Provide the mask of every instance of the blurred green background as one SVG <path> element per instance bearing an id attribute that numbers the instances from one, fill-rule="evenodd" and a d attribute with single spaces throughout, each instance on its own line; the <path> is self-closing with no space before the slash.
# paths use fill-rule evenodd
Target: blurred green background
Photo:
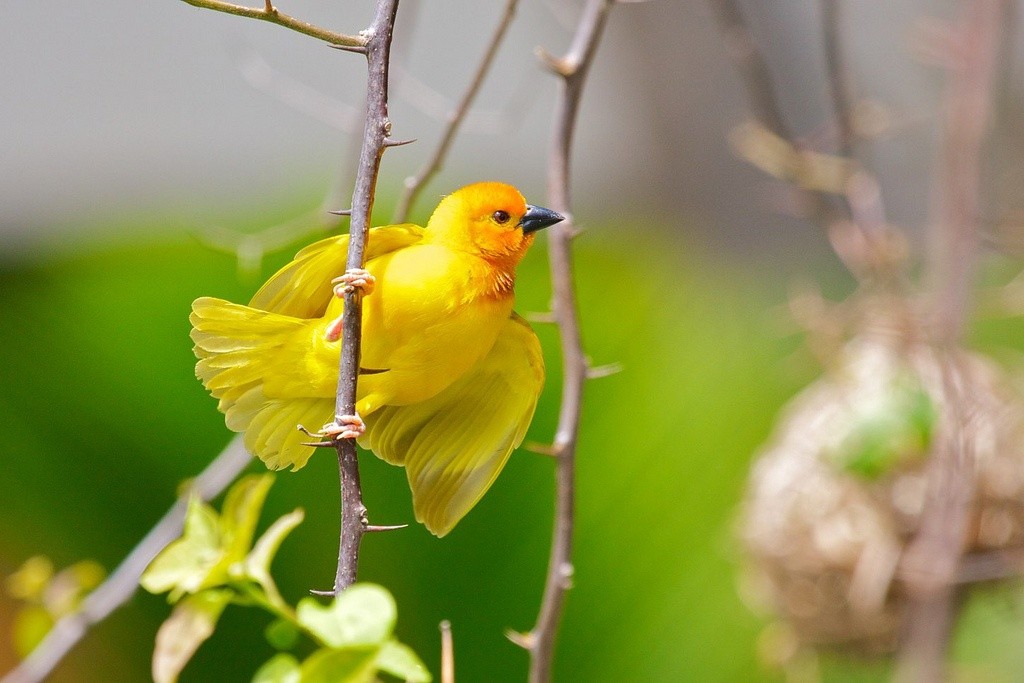
<path id="1" fill-rule="evenodd" d="M 795 335 L 784 333 L 786 276 L 775 263 L 734 260 L 675 236 L 673 226 L 632 232 L 627 250 L 617 232 L 633 220 L 623 216 L 577 241 L 578 285 L 587 350 L 596 363 L 621 362 L 623 372 L 588 383 L 580 447 L 575 589 L 570 594 L 558 652 L 557 679 L 597 681 L 756 680 L 780 676 L 758 662 L 757 639 L 763 622 L 741 603 L 736 574 L 740 555 L 732 530 L 751 456 L 768 434 L 777 408 L 815 372 Z M 213 403 L 194 378 L 186 312 L 192 299 L 205 293 L 245 301 L 256 279 L 239 276 L 235 256 L 181 239 L 56 250 L 49 258 L 4 262 L 1 272 L 0 351 L 5 360 L 0 433 L 6 456 L 0 573 L 9 574 L 24 558 L 43 552 L 60 567 L 90 557 L 111 569 L 171 503 L 178 482 L 197 473 L 230 438 Z M 543 582 L 551 525 L 553 461 L 521 450 L 480 505 L 446 538 L 438 541 L 418 525 L 365 540 L 360 577 L 388 586 L 399 602 L 398 635 L 438 671 L 440 620 L 452 621 L 460 681 L 522 681 L 526 655 L 503 637 L 505 628 L 527 630 L 535 618 Z M 286 542 L 274 567 L 285 596 L 293 601 L 333 580 L 338 498 L 335 459 L 323 454 L 298 473 L 279 473 L 266 509 L 264 524 L 296 506 L 306 508 L 307 520 Z M 142 593 L 87 637 L 54 675 L 56 681 L 144 681 L 154 635 L 168 608 L 163 599 Z M 1024 643 L 1012 594 L 992 593 L 967 609 L 956 651 L 983 680 L 1011 680 Z M 184 680 L 244 680 L 273 652 L 261 637 L 268 615 L 234 606 L 185 672 Z M 403 472 L 363 455 L 364 493 L 374 522 L 397 523 L 413 519 Z M 557 413 L 559 364 L 553 327 L 538 324 L 550 376 L 529 439 L 549 440 Z M 519 311 L 545 311 L 550 291 L 543 239 L 521 268 L 518 287 Z M 826 679 L 883 680 L 885 666 L 824 660 Z M 988 324 L 981 339 L 998 343 L 1015 338 L 1020 326 Z M 838 294 L 850 283 L 823 268 L 822 280 Z M 2 629 L 9 632 L 13 603 L 4 597 Z M 14 661 L 8 637 L 0 643 L 4 666 Z M 288 258 L 287 248 L 268 262 L 266 271 Z"/>
<path id="2" fill-rule="evenodd" d="M 54 13 L 45 3 L 17 3 L 0 34 L 0 60 L 11 97 L 0 110 L 0 208 L 0 575 L 9 575 L 28 557 L 44 553 L 60 568 L 89 557 L 112 569 L 171 504 L 180 481 L 197 474 L 232 436 L 195 376 L 187 316 L 191 301 L 202 294 L 246 302 L 264 277 L 323 232 L 321 203 L 340 208 L 349 192 L 354 146 L 343 121 L 362 92 L 363 71 L 318 44 L 275 27 L 187 8 L 177 0 L 155 3 L 113 0 Z M 678 1 L 617 6 L 588 86 L 576 143 L 574 214 L 586 231 L 574 244 L 585 347 L 594 364 L 621 363 L 622 372 L 587 384 L 579 448 L 575 578 L 559 640 L 555 680 L 604 682 L 780 680 L 762 661 L 764 618 L 744 606 L 736 578 L 743 559 L 733 528 L 750 464 L 785 402 L 819 373 L 785 308 L 792 287 L 811 280 L 832 300 L 847 296 L 855 286 L 829 249 L 827 236 L 797 216 L 793 197 L 731 154 L 727 135 L 747 116 L 743 90 L 705 2 Z M 524 681 L 528 657 L 502 634 L 534 625 L 550 543 L 554 462 L 520 450 L 483 501 L 443 540 L 417 526 L 364 540 L 360 577 L 391 589 L 399 604 L 398 636 L 438 672 L 440 620 L 452 621 L 458 681 Z M 951 15 L 951 2 L 849 3 L 846 26 L 861 97 L 888 118 L 888 129 L 860 144 L 881 184 L 888 218 L 908 232 L 914 257 L 922 255 L 940 76 L 910 58 L 907 36 L 922 17 Z M 523 3 L 508 42 L 442 175 L 428 186 L 412 218 L 424 221 L 437 196 L 474 179 L 495 178 L 518 184 L 532 203 L 542 204 L 553 81 L 537 67 L 531 50 L 540 43 L 557 54 L 568 42 L 580 3 Z M 388 223 L 401 181 L 430 154 L 447 100 L 457 99 L 498 14 L 489 2 L 403 0 L 396 40 L 392 117 L 398 134 L 421 142 L 385 155 L 375 221 Z M 299 506 L 307 519 L 285 543 L 274 566 L 281 590 L 291 602 L 332 582 L 337 546 L 337 471 L 332 455 L 321 454 L 299 473 L 281 473 L 270 494 L 263 525 Z M 820 25 L 812 2 L 742 3 L 773 67 L 784 111 L 796 130 L 820 142 L 831 116 L 823 82 Z M 146 681 L 154 633 L 170 610 L 163 598 L 142 593 L 87 636 L 58 669 L 53 681 Z M 952 646 L 962 680 L 1017 681 L 1024 666 L 1023 604 L 1017 587 L 981 592 L 966 605 Z M 273 653 L 261 634 L 270 616 L 233 606 L 183 675 L 185 681 L 242 681 Z M 362 456 L 364 496 L 375 524 L 413 521 L 403 471 Z M 559 360 L 554 328 L 538 323 L 550 377 L 527 439 L 549 442 L 558 412 Z M 291 237 L 250 270 L 231 250 L 211 248 L 212 236 L 258 233 L 288 221 Z M 524 313 L 548 310 L 550 290 L 543 237 L 519 270 L 517 310 Z M 1020 317 L 985 321 L 975 330 L 974 342 L 1015 364 L 1024 345 L 1024 323 Z M 335 27 L 365 26 L 371 2 L 338 6 L 293 0 L 289 12 Z M 820 672 L 827 681 L 886 681 L 888 665 L 823 656 Z M 0 594 L 0 672 L 16 663 L 9 636 L 16 604 Z M 1020 88 L 1009 81 L 999 86 L 1001 112 L 1020 122 Z M 993 198 L 1018 197 L 1021 176 L 1008 171 L 993 180 Z M 1004 163 L 1021 139 L 1011 124 L 995 131 Z M 1006 282 L 1018 267 L 1007 259 L 991 270 L 992 282 Z M 459 37 L 437 50 L 436 35 L 453 30 L 451 16 L 459 16 Z"/>
<path id="3" fill-rule="evenodd" d="M 735 586 L 731 525 L 750 455 L 769 430 L 774 410 L 808 375 L 785 361 L 796 344 L 779 336 L 772 311 L 783 285 L 780 273 L 708 256 L 698 245 L 685 248 L 656 229 L 633 233 L 627 250 L 613 229 L 633 220 L 626 216 L 578 240 L 578 286 L 587 350 L 595 363 L 620 362 L 624 371 L 588 384 L 580 444 L 576 576 L 559 645 L 559 680 L 674 680 L 699 674 L 733 681 L 758 675 L 753 644 L 759 621 L 740 604 Z M 177 482 L 198 472 L 230 437 L 213 402 L 193 377 L 187 314 L 191 299 L 206 293 L 245 301 L 254 287 L 251 278 L 238 278 L 235 259 L 189 240 L 88 248 L 33 262 L 3 264 L 0 346 L 9 373 L 0 396 L 7 417 L 0 427 L 8 457 L 0 572 L 9 573 L 28 555 L 45 552 L 59 567 L 88 556 L 111 568 L 171 502 Z M 440 620 L 453 623 L 460 680 L 523 681 L 527 657 L 501 635 L 506 628 L 527 630 L 535 619 L 544 577 L 551 525 L 553 461 L 521 450 L 480 505 L 446 538 L 438 541 L 419 526 L 365 540 L 360 576 L 392 589 L 400 605 L 399 634 L 437 671 Z M 307 520 L 286 543 L 275 566 L 284 594 L 293 600 L 333 579 L 338 502 L 336 462 L 326 453 L 298 473 L 279 473 L 267 507 L 265 523 L 297 505 L 307 509 Z M 56 680 L 139 680 L 145 677 L 155 628 L 169 609 L 161 598 L 140 594 L 72 654 Z M 185 680 L 241 679 L 272 652 L 260 635 L 269 618 L 256 611 L 234 608 L 185 674 Z M 413 519 L 404 473 L 367 455 L 362 460 L 365 499 L 376 523 L 395 523 Z M 557 414 L 559 363 L 554 328 L 536 324 L 544 345 L 549 380 L 528 439 L 550 440 Z M 519 272 L 518 310 L 546 311 L 550 291 L 543 239 Z"/>

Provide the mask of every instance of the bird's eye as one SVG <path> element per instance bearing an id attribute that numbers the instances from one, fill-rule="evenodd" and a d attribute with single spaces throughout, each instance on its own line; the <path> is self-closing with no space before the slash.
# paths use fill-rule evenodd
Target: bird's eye
<path id="1" fill-rule="evenodd" d="M 492 219 L 499 224 L 503 224 L 507 223 L 510 219 L 510 215 L 507 211 L 499 210 L 492 213 Z"/>

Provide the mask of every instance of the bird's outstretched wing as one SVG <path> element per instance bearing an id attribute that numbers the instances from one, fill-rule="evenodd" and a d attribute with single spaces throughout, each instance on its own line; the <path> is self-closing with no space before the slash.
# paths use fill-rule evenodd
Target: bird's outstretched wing
<path id="1" fill-rule="evenodd" d="M 297 253 L 293 260 L 271 277 L 252 298 L 249 305 L 254 308 L 299 318 L 308 319 L 323 316 L 334 295 L 330 286 L 332 279 L 344 273 L 348 246 L 348 234 L 323 239 L 308 246 Z M 380 256 L 419 242 L 423 236 L 423 228 L 413 224 L 400 224 L 373 228 L 370 233 L 364 258 L 367 262 Z"/>
<path id="2" fill-rule="evenodd" d="M 501 471 L 513 449 L 521 443 L 532 418 L 544 379 L 543 359 L 539 341 L 527 322 L 513 312 L 488 355 L 463 376 L 433 398 L 413 405 L 384 407 L 365 417 L 368 432 L 359 442 L 390 463 L 405 466 L 412 493 L 416 518 L 437 536 L 444 536 L 481 498 Z"/>

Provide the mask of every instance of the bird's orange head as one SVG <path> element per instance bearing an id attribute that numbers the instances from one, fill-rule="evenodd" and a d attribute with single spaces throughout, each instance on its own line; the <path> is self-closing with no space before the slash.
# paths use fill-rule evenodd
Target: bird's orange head
<path id="1" fill-rule="evenodd" d="M 438 205 L 427 224 L 428 239 L 461 250 L 477 254 L 496 265 L 515 267 L 533 241 L 535 231 L 563 220 L 563 216 L 549 209 L 528 205 L 519 191 L 510 185 L 497 182 L 481 182 L 466 186 L 445 197 Z"/>

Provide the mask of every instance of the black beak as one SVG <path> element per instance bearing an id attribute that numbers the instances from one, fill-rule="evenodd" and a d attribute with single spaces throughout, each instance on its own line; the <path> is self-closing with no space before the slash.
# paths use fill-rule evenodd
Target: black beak
<path id="1" fill-rule="evenodd" d="M 546 208 L 531 205 L 527 205 L 527 210 L 519 224 L 525 234 L 531 233 L 557 223 L 564 220 L 564 216 L 556 212 Z"/>

